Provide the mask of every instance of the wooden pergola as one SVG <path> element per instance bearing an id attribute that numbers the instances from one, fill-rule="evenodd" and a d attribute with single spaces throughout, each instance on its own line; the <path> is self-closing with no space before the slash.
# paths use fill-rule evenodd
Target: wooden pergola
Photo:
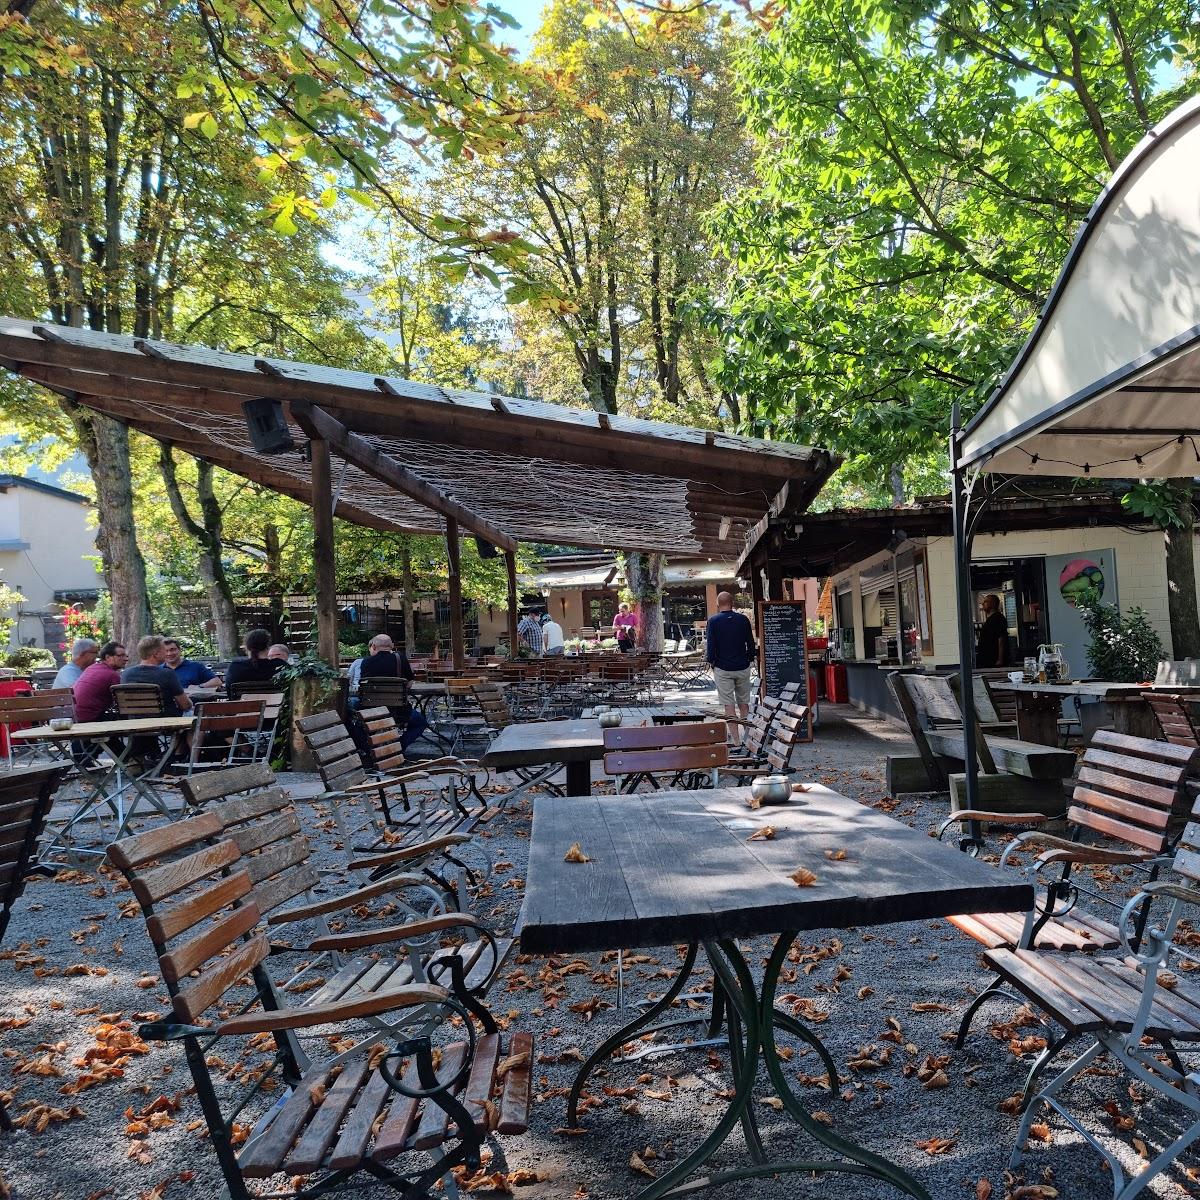
<path id="1" fill-rule="evenodd" d="M 0 317 L 0 366 L 221 467 L 313 506 L 318 644 L 322 656 L 336 661 L 333 516 L 384 531 L 444 534 L 448 545 L 452 649 L 456 665 L 463 661 L 458 533 L 463 529 L 501 548 L 507 558 L 510 636 L 515 645 L 517 594 L 515 551 L 520 540 L 738 561 L 755 526 L 804 512 L 839 461 L 827 451 L 514 398 L 430 386 L 400 378 Z M 285 453 L 263 454 L 252 445 L 243 404 L 262 397 L 278 400 L 295 445 Z"/>

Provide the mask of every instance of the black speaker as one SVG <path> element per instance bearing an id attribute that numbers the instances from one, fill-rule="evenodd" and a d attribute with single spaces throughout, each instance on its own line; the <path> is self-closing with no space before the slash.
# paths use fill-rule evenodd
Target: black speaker
<path id="1" fill-rule="evenodd" d="M 495 559 L 498 555 L 498 551 L 496 546 L 477 535 L 473 537 L 480 559 Z"/>
<path id="2" fill-rule="evenodd" d="M 244 402 L 242 407 L 247 424 L 249 436 L 254 450 L 264 455 L 277 455 L 294 450 L 294 442 L 288 425 L 284 417 L 281 401 L 272 397 L 261 397 Z"/>

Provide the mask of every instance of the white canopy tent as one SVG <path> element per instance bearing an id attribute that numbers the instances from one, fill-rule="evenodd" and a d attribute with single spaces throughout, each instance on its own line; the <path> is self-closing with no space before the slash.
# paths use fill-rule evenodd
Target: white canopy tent
<path id="1" fill-rule="evenodd" d="M 969 424 L 955 446 L 957 467 L 1003 473 L 1111 477 L 1185 477 L 1200 473 L 1200 100 L 1199 96 L 1176 109 L 1133 149 L 1097 200 L 1079 232 L 1033 332 L 984 408 Z"/>
<path id="2" fill-rule="evenodd" d="M 975 516 L 995 490 L 984 481 L 987 474 L 1148 478 L 1192 477 L 1200 474 L 1200 99 L 1184 103 L 1145 136 L 1116 171 L 1081 227 L 1032 333 L 983 409 L 960 432 L 956 410 L 951 434 L 960 646 L 960 694 L 964 723 L 967 809 L 975 810 L 978 791 L 972 676 L 973 634 L 970 564 Z"/>

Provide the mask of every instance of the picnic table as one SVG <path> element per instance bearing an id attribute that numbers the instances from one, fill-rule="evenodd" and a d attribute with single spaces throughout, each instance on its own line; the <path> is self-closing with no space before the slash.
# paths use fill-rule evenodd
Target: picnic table
<path id="1" fill-rule="evenodd" d="M 113 841 L 128 833 L 129 824 L 143 803 L 166 817 L 170 814 L 157 789 L 163 771 L 174 754 L 180 739 L 194 727 L 194 718 L 190 716 L 134 718 L 75 723 L 64 730 L 56 730 L 45 724 L 11 732 L 16 744 L 46 744 L 64 760 L 73 762 L 84 787 L 71 818 L 43 845 L 38 861 L 46 861 L 52 849 L 65 843 L 78 823 L 93 815 L 99 823 L 101 810 L 107 807 L 117 822 Z M 131 771 L 138 736 L 164 738 L 164 746 L 148 767 Z M 73 852 L 104 856 L 105 848 L 73 848 Z"/>
<path id="2" fill-rule="evenodd" d="M 713 1157 L 740 1121 L 754 1163 L 694 1180 L 688 1189 L 789 1172 L 836 1171 L 870 1175 L 924 1200 L 928 1192 L 899 1166 L 848 1140 L 814 1118 L 789 1084 L 774 1041 L 777 1028 L 801 1038 L 821 1054 L 834 1095 L 839 1087 L 835 1062 L 810 1026 L 774 1007 L 775 987 L 798 932 L 987 912 L 1027 911 L 1033 904 L 1033 888 L 874 810 L 816 784 L 789 804 L 751 811 L 746 788 L 598 797 L 578 796 L 535 808 L 521 926 L 521 953 L 551 955 L 688 944 L 686 957 L 664 996 L 601 1044 L 580 1068 L 568 1102 L 568 1125 L 576 1124 L 578 1100 L 590 1074 L 607 1056 L 643 1031 L 680 996 L 702 946 L 714 975 L 713 1012 L 696 1019 L 727 1024 L 735 1081 L 728 1107 L 711 1133 L 639 1194 L 636 1200 L 654 1200 L 673 1190 Z M 760 1062 L 787 1114 L 822 1148 L 817 1159 L 767 1160 L 752 1099 Z M 759 986 L 736 939 L 774 934 L 776 938 Z M 799 867 L 812 872 L 814 885 L 800 888 L 792 877 Z M 771 840 L 747 840 L 758 828 L 769 824 L 777 831 Z M 588 862 L 563 861 L 571 844 L 578 843 Z M 844 860 L 829 860 L 826 851 L 847 853 Z"/>
<path id="3" fill-rule="evenodd" d="M 616 711 L 622 713 L 622 725 L 659 725 L 704 720 L 714 715 L 697 706 L 664 704 L 659 705 L 625 706 L 605 706 L 608 711 Z M 587 720 L 598 715 L 595 708 L 590 707 L 583 710 L 582 717 Z"/>
<path id="4" fill-rule="evenodd" d="M 1088 680 L 1056 683 L 1023 682 L 1019 683 L 1003 680 L 988 683 L 992 690 L 1012 693 L 1016 698 L 1018 735 L 1021 739 L 1045 745 L 1058 745 L 1058 724 L 1061 702 L 1066 699 L 1073 700 L 1082 707 L 1090 703 L 1103 704 L 1106 721 L 1111 724 L 1115 732 L 1154 739 L 1160 735 L 1153 713 L 1142 699 L 1150 691 L 1200 695 L 1200 687 L 1169 684 L 1155 685 Z M 1085 742 L 1091 730 L 1084 729 Z"/>

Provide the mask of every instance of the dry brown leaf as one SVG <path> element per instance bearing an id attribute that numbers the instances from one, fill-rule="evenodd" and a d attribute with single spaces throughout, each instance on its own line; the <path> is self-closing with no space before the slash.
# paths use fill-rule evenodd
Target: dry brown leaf
<path id="1" fill-rule="evenodd" d="M 874 989 L 869 986 L 864 986 L 859 989 L 857 995 L 860 1000 L 864 1000 L 874 994 Z"/>
<path id="2" fill-rule="evenodd" d="M 764 1105 L 769 1107 L 776 1111 L 782 1111 L 784 1107 L 783 1101 L 777 1096 L 762 1097 L 760 1102 Z"/>
<path id="3" fill-rule="evenodd" d="M 799 887 L 811 887 L 817 884 L 817 878 L 816 874 L 804 867 L 800 867 L 789 876 Z"/>
<path id="4" fill-rule="evenodd" d="M 976 1182 L 975 1193 L 975 1200 L 989 1200 L 992 1195 L 993 1189 L 992 1185 L 987 1178 L 982 1178 Z"/>
<path id="5" fill-rule="evenodd" d="M 749 836 L 748 841 L 761 840 L 770 840 L 774 839 L 776 835 L 776 831 L 774 827 L 770 825 L 765 825 Z"/>
<path id="6" fill-rule="evenodd" d="M 930 1012 L 947 1013 L 951 1011 L 949 1007 L 943 1004 L 935 1002 L 923 1002 L 919 1003 L 914 1003 L 910 1006 L 912 1011 L 918 1013 L 926 1013 Z"/>
<path id="7" fill-rule="evenodd" d="M 827 1126 L 832 1126 L 833 1123 L 832 1118 L 828 1112 L 821 1110 L 816 1110 L 810 1114 L 813 1119 L 818 1121 Z"/>
<path id="8" fill-rule="evenodd" d="M 957 1142 L 957 1134 L 948 1138 L 941 1138 L 935 1137 L 916 1142 L 916 1148 L 924 1150 L 929 1156 L 937 1156 L 948 1152 Z"/>
<path id="9" fill-rule="evenodd" d="M 629 1167 L 636 1173 L 652 1179 L 656 1178 L 656 1172 L 647 1164 L 639 1153 L 635 1152 L 631 1154 L 629 1161 Z"/>
<path id="10" fill-rule="evenodd" d="M 944 1088 L 950 1086 L 950 1080 L 945 1071 L 939 1069 L 931 1075 L 923 1082 L 923 1086 L 927 1089 L 933 1090 Z"/>
<path id="11" fill-rule="evenodd" d="M 511 1070 L 525 1066 L 529 1063 L 529 1052 L 524 1052 L 518 1054 L 510 1055 L 503 1059 L 498 1065 L 496 1069 L 496 1078 L 502 1078 Z"/>
<path id="12" fill-rule="evenodd" d="M 761 801 L 751 793 L 748 793 L 745 798 L 747 806 L 752 810 L 758 810 L 761 806 Z"/>
<path id="13" fill-rule="evenodd" d="M 841 848 L 833 850 L 826 850 L 824 853 L 826 858 L 831 861 L 844 861 L 847 857 L 847 851 Z"/>
<path id="14" fill-rule="evenodd" d="M 1052 1141 L 1052 1132 L 1049 1125 L 1045 1123 L 1035 1123 L 1030 1126 L 1029 1133 L 1031 1138 L 1039 1142 L 1048 1143 Z"/>
<path id="15" fill-rule="evenodd" d="M 580 843 L 576 842 L 571 845 L 564 858 L 564 862 L 573 863 L 584 863 L 593 861 L 583 853 Z"/>
<path id="16" fill-rule="evenodd" d="M 1021 1110 L 1023 1102 L 1023 1095 L 1020 1093 L 1016 1093 L 1002 1101 L 997 1106 L 998 1110 L 1008 1115 L 1017 1115 Z"/>

